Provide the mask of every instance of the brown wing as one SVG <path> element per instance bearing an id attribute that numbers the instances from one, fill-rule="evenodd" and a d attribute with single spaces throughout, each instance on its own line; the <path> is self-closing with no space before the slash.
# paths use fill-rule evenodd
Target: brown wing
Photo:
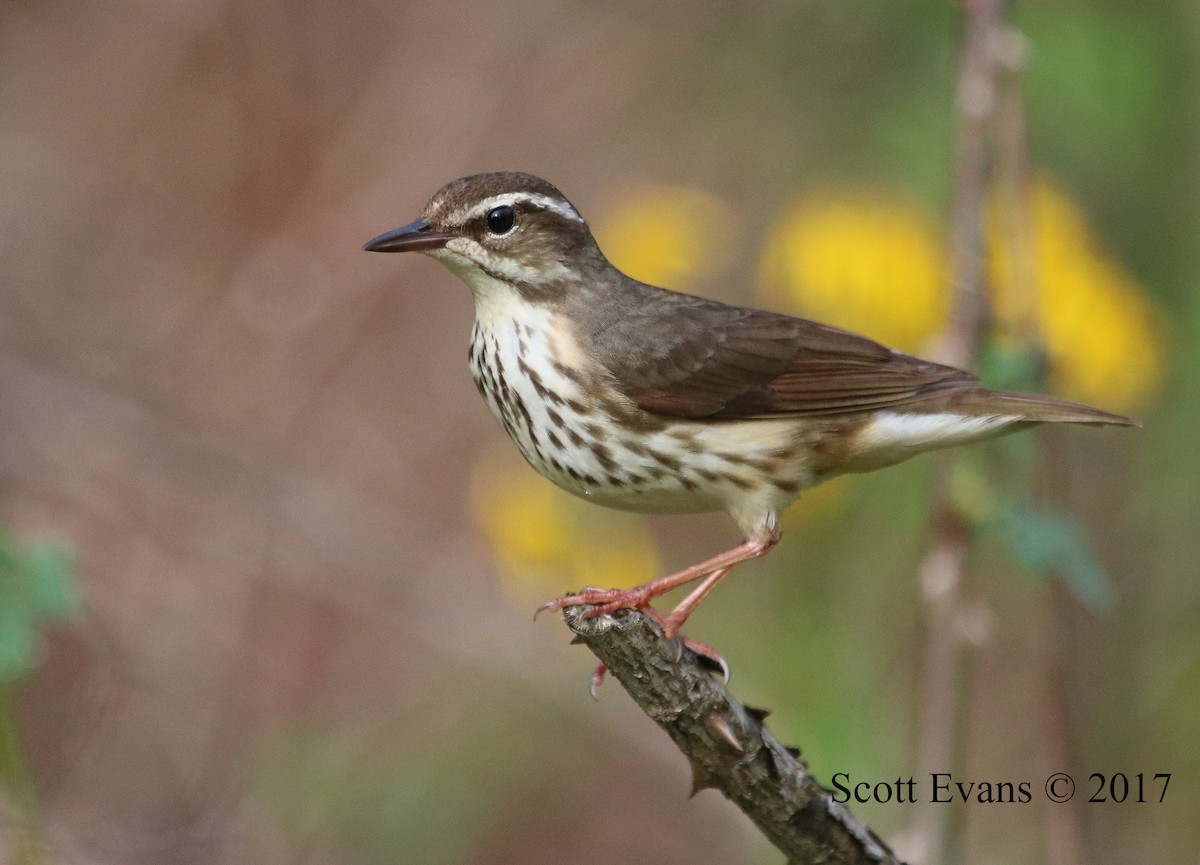
<path id="1" fill-rule="evenodd" d="M 639 298 L 641 302 L 592 336 L 593 347 L 621 391 L 646 412 L 689 418 L 752 418 L 793 414 L 822 415 L 913 405 L 950 390 L 974 390 L 978 381 L 968 372 L 895 352 L 866 338 L 805 320 L 759 310 L 735 307 L 655 289 Z"/>

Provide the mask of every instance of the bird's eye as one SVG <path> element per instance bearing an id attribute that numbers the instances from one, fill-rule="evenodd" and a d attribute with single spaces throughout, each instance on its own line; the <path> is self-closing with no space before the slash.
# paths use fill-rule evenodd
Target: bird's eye
<path id="1" fill-rule="evenodd" d="M 515 228 L 515 212 L 513 207 L 508 205 L 502 205 L 493 209 L 487 214 L 486 221 L 489 232 L 494 235 L 506 235 Z"/>

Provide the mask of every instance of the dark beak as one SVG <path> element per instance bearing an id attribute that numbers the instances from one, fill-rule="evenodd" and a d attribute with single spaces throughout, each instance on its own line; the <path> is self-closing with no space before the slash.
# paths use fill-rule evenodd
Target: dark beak
<path id="1" fill-rule="evenodd" d="M 363 247 L 364 251 L 387 252 L 425 251 L 443 248 L 455 235 L 437 232 L 422 218 L 389 232 L 380 235 L 367 242 Z"/>

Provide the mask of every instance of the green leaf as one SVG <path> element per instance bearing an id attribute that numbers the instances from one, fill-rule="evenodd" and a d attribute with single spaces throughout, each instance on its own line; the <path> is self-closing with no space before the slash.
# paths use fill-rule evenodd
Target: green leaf
<path id="1" fill-rule="evenodd" d="M 31 614 L 44 619 L 64 619 L 76 614 L 80 606 L 74 583 L 71 578 L 72 570 L 69 556 L 64 549 L 52 544 L 40 543 L 32 545 L 25 553 L 23 563 L 27 600 Z"/>
<path id="2" fill-rule="evenodd" d="M 35 641 L 34 630 L 24 621 L 20 610 L 10 607 L 1 607 L 0 612 L 0 682 L 12 682 L 21 678 L 30 671 L 34 663 Z"/>
<path id="3" fill-rule="evenodd" d="M 1111 609 L 1115 599 L 1115 590 L 1111 578 L 1098 562 L 1079 524 L 1068 515 L 1048 510 L 1035 511 L 1019 505 L 1015 505 L 1000 512 L 999 529 L 1012 545 L 1019 559 L 1036 577 L 1045 578 L 1061 575 L 1081 602 L 1094 610 Z"/>
<path id="4" fill-rule="evenodd" d="M 988 387 L 999 390 L 1028 392 L 1042 390 L 1047 365 L 1044 354 L 1035 344 L 1008 342 L 1001 344 L 987 341 L 981 349 L 981 355 L 975 370 Z"/>
<path id="5" fill-rule="evenodd" d="M 61 548 L 47 543 L 25 544 L 0 531 L 0 681 L 13 681 L 27 674 L 35 664 L 38 631 L 48 623 L 66 618 L 77 613 L 80 604 L 75 590 L 69 558 Z"/>

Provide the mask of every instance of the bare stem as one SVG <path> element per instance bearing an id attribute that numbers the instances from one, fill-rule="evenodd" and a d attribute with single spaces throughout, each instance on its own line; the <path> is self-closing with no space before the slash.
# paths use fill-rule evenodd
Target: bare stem
<path id="1" fill-rule="evenodd" d="M 1016 82 L 1015 70 L 1019 60 L 1019 37 L 1004 24 L 1005 0 L 959 0 L 963 11 L 963 34 L 956 102 L 957 153 L 950 231 L 951 310 L 944 342 L 943 361 L 968 369 L 976 364 L 989 313 L 986 285 L 985 220 L 999 114 L 1005 107 L 1004 85 Z M 964 649 L 978 638 L 978 630 L 969 623 L 983 619 L 964 589 L 965 565 L 973 534 L 971 523 L 956 509 L 951 490 L 955 456 L 947 453 L 937 461 L 933 506 L 936 533 L 919 571 L 927 619 L 918 725 L 917 765 L 921 772 L 953 771 L 965 739 Z M 925 862 L 934 865 L 961 859 L 961 827 L 952 822 L 953 813 L 926 804 L 915 812 L 914 838 Z"/>

